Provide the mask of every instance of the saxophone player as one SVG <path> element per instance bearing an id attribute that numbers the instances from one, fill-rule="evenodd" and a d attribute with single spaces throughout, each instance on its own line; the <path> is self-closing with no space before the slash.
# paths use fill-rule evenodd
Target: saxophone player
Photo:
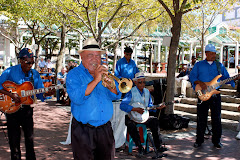
<path id="1" fill-rule="evenodd" d="M 101 66 L 101 54 L 106 52 L 100 49 L 99 45 L 94 38 L 90 38 L 85 41 L 82 50 L 78 51 L 82 59 L 82 63 L 77 67 L 71 70 L 67 75 L 66 83 L 67 91 L 69 95 L 71 102 L 71 111 L 73 116 L 72 120 L 71 141 L 74 159 L 88 160 L 89 159 L 100 159 L 109 160 L 114 159 L 114 140 L 113 133 L 110 120 L 113 114 L 113 107 L 112 100 L 116 100 L 121 98 L 121 93 L 117 87 L 112 87 L 108 84 L 104 87 L 101 80 L 103 74 L 108 74 L 107 69 L 103 66 Z"/>

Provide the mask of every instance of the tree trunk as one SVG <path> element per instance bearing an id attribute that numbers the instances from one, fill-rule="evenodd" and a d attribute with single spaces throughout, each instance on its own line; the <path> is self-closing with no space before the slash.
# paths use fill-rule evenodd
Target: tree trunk
<path id="1" fill-rule="evenodd" d="M 204 56 L 205 58 L 204 54 L 205 55 L 204 51 L 205 53 L 204 46 L 205 42 L 204 39 L 204 33 L 202 33 L 202 38 L 201 43 L 202 41 L 201 45 L 201 49 L 202 55 L 201 59 L 204 60 L 205 59 Z"/>
<path id="2" fill-rule="evenodd" d="M 149 65 L 150 67 L 149 72 L 152 73 L 153 73 L 152 59 L 152 54 L 153 48 L 151 44 L 150 45 L 150 49 L 149 52 L 150 50 L 149 61 Z"/>
<path id="3" fill-rule="evenodd" d="M 167 75 L 167 87 L 166 98 L 165 102 L 172 102 L 174 99 L 175 78 L 176 59 L 176 55 L 178 48 L 179 41 L 181 29 L 181 25 L 182 13 L 178 13 L 180 14 L 177 14 L 172 22 L 173 23 L 172 30 L 171 28 L 172 35 L 170 47 L 168 60 Z M 169 105 L 165 110 L 165 114 L 173 114 L 174 112 L 173 105 Z"/>
<path id="4" fill-rule="evenodd" d="M 118 44 L 117 42 L 115 45 L 114 43 L 113 50 L 114 55 L 113 64 L 113 74 L 115 72 L 117 60 L 117 52 L 116 51 Z"/>
<path id="5" fill-rule="evenodd" d="M 63 57 L 65 49 L 65 43 L 66 29 L 65 25 L 63 24 L 61 32 L 61 44 L 59 54 L 57 57 L 56 70 L 55 72 L 57 76 L 57 73 L 61 71 L 61 69 L 63 66 L 62 67 L 63 61 Z"/>
<path id="6" fill-rule="evenodd" d="M 37 69 L 38 65 L 39 55 L 40 46 L 40 42 L 39 42 L 35 40 L 35 42 L 38 42 L 36 43 L 38 47 L 37 48 L 35 51 L 35 53 L 36 57 L 37 57 L 35 61 L 35 65 L 34 69 Z"/>

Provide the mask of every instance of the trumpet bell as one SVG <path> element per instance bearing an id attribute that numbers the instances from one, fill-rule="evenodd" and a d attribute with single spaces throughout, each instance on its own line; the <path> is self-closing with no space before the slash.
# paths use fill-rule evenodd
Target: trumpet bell
<path id="1" fill-rule="evenodd" d="M 133 85 L 133 82 L 130 80 L 126 78 L 124 78 L 120 81 L 119 86 L 119 91 L 123 93 L 126 93 L 130 91 Z"/>

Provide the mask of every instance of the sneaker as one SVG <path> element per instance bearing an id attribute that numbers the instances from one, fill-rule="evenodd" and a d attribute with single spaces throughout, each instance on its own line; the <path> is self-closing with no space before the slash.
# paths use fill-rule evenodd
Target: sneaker
<path id="1" fill-rule="evenodd" d="M 237 140 L 240 140 L 240 131 L 236 137 Z"/>

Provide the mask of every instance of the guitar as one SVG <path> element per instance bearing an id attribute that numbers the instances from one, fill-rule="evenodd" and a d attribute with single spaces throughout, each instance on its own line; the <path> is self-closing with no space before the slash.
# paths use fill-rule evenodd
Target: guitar
<path id="1" fill-rule="evenodd" d="M 226 79 L 222 81 L 218 82 L 216 81 L 223 75 L 219 75 L 214 78 L 214 79 L 209 82 L 203 82 L 207 85 L 207 89 L 206 90 L 202 90 L 201 86 L 198 84 L 196 85 L 195 90 L 198 97 L 201 101 L 206 101 L 210 99 L 213 94 L 218 94 L 221 92 L 216 90 L 217 87 L 222 85 L 238 77 L 239 75 L 239 74 L 232 77 Z"/>
<path id="2" fill-rule="evenodd" d="M 135 102 L 132 104 L 130 105 L 133 106 L 135 108 L 140 108 L 144 109 L 144 110 L 143 114 L 141 114 L 135 111 L 131 111 L 128 115 L 132 120 L 138 123 L 145 123 L 149 118 L 149 110 L 154 109 L 163 105 L 169 105 L 174 103 L 175 102 L 160 103 L 162 104 L 155 105 L 152 107 L 145 107 L 144 104 L 143 104 L 139 102 Z"/>
<path id="3" fill-rule="evenodd" d="M 5 90 L 13 93 L 17 93 L 20 97 L 21 98 L 21 102 L 17 103 L 14 102 L 12 98 L 4 94 L 0 93 L 0 111 L 4 112 L 9 114 L 14 113 L 19 110 L 22 105 L 29 105 L 34 103 L 34 100 L 30 97 L 33 95 L 49 91 L 51 89 L 59 89 L 64 88 L 63 85 L 51 86 L 51 87 L 36 89 L 35 90 L 31 82 L 27 81 L 19 85 L 13 82 L 9 81 L 5 81 L 2 85 Z"/>

